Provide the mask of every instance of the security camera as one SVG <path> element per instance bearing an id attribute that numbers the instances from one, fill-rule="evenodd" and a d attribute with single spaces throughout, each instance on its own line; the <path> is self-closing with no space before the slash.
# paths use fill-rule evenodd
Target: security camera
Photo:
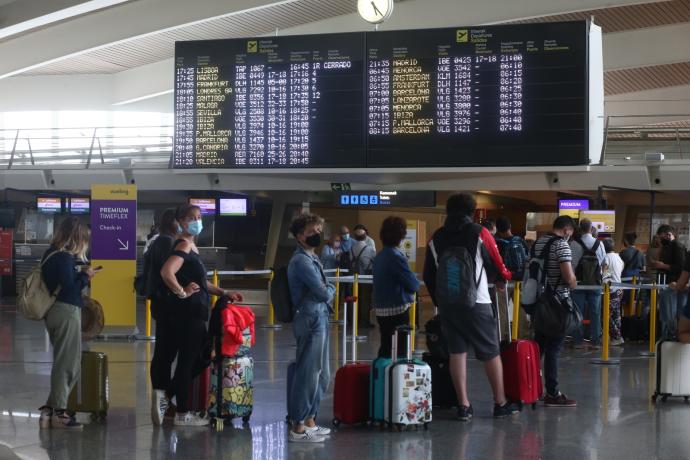
<path id="1" fill-rule="evenodd" d="M 657 177 L 657 178 L 654 179 L 654 183 L 657 185 L 659 185 L 661 183 L 661 179 Z"/>

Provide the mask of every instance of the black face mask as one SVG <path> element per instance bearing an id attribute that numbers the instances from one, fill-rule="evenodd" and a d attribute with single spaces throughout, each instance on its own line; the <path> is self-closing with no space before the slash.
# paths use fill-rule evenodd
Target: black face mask
<path id="1" fill-rule="evenodd" d="M 305 244 L 310 247 L 315 248 L 321 245 L 321 235 L 317 233 L 305 238 Z"/>

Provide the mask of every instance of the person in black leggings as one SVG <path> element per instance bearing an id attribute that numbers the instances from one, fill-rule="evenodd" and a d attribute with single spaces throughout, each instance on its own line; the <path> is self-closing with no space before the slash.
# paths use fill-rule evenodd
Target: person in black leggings
<path id="1" fill-rule="evenodd" d="M 153 391 L 151 413 L 153 425 L 161 425 L 170 406 L 170 397 L 173 393 L 171 386 L 171 374 L 172 364 L 177 354 L 177 346 L 171 309 L 167 308 L 168 290 L 161 278 L 160 272 L 171 252 L 178 230 L 174 209 L 168 209 L 163 212 L 158 225 L 160 232 L 144 253 L 144 265 L 143 272 L 146 277 L 145 294 L 151 301 L 151 313 L 156 323 L 156 338 L 150 372 Z"/>
<path id="2" fill-rule="evenodd" d="M 201 426 L 209 424 L 209 420 L 190 410 L 188 399 L 192 379 L 206 367 L 202 354 L 207 334 L 210 295 L 226 296 L 233 302 L 243 301 L 243 296 L 236 292 L 230 293 L 208 282 L 206 278 L 206 269 L 200 257 L 198 249 L 195 244 L 195 239 L 203 230 L 200 207 L 187 204 L 178 207 L 176 212 L 176 219 L 179 226 L 180 237 L 173 245 L 172 252 L 161 270 L 162 280 L 171 292 L 167 304 L 172 318 L 171 327 L 177 344 L 177 364 L 171 386 L 177 402 L 176 415 L 173 424 L 184 426 Z"/>

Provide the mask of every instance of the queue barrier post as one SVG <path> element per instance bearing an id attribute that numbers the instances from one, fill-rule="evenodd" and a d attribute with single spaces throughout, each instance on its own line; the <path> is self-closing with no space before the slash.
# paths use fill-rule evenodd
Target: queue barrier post
<path id="1" fill-rule="evenodd" d="M 649 331 L 649 346 L 648 351 L 644 351 L 639 353 L 641 356 L 650 357 L 654 357 L 656 350 L 655 351 L 656 340 L 657 302 L 658 293 L 657 289 L 657 283 L 653 282 L 650 294 Z"/>
<path id="2" fill-rule="evenodd" d="M 635 307 L 636 303 L 637 291 L 636 289 L 632 289 L 628 292 L 630 292 L 629 298 L 629 302 L 627 306 L 628 314 L 627 316 L 634 316 L 635 314 Z M 633 285 L 637 284 L 637 277 L 633 275 L 631 282 Z"/>
<path id="3" fill-rule="evenodd" d="M 140 337 L 137 339 L 146 340 L 155 340 L 155 338 L 152 334 L 152 323 L 151 304 L 151 300 L 147 298 L 145 302 L 145 337 Z"/>
<path id="4" fill-rule="evenodd" d="M 519 340 L 518 339 L 519 323 L 520 303 L 521 282 L 517 281 L 514 283 L 513 302 L 513 319 L 511 327 L 511 336 L 513 341 Z"/>
<path id="5" fill-rule="evenodd" d="M 592 360 L 591 364 L 610 365 L 616 365 L 620 364 L 620 359 L 612 359 L 609 357 L 610 335 L 610 316 L 611 290 L 610 283 L 605 283 L 603 287 L 603 314 L 602 337 L 602 353 L 601 358 Z"/>
<path id="6" fill-rule="evenodd" d="M 212 277 L 212 284 L 219 287 L 219 279 L 218 270 L 214 269 Z M 215 296 L 211 296 L 211 308 L 214 308 L 218 300 L 218 296 L 213 295 Z"/>
<path id="7" fill-rule="evenodd" d="M 353 341 L 366 341 L 368 337 L 358 335 L 358 325 L 359 321 L 358 316 L 359 298 L 359 275 L 355 273 L 354 275 L 353 290 L 353 296 L 354 300 L 353 305 L 353 314 L 352 318 L 353 324 Z M 354 344 L 353 349 L 354 351 Z"/>
<path id="8" fill-rule="evenodd" d="M 272 268 L 269 276 L 268 287 L 268 323 L 260 327 L 266 329 L 278 330 L 282 329 L 282 325 L 275 323 L 275 315 L 274 306 L 271 297 L 271 285 L 275 275 L 275 273 Z"/>
<path id="9" fill-rule="evenodd" d="M 340 317 L 339 301 L 340 295 L 340 268 L 336 268 L 335 274 L 336 276 L 335 286 L 334 301 L 333 299 L 334 305 L 334 313 L 333 320 L 330 321 L 331 324 L 343 324 L 343 320 Z"/>
<path id="10" fill-rule="evenodd" d="M 411 352 L 415 352 L 415 346 L 416 324 L 416 311 L 417 307 L 416 292 L 415 294 L 411 306 L 409 310 L 409 320 L 411 327 L 411 331 L 410 344 Z"/>

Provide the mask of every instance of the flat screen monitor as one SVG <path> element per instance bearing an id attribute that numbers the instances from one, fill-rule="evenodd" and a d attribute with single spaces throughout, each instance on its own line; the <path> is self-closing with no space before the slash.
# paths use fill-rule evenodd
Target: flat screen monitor
<path id="1" fill-rule="evenodd" d="M 247 198 L 220 198 L 219 201 L 219 212 L 220 216 L 247 216 Z"/>
<path id="2" fill-rule="evenodd" d="M 40 213 L 54 214 L 62 212 L 62 198 L 58 197 L 37 197 L 36 201 L 37 209 Z"/>
<path id="3" fill-rule="evenodd" d="M 90 198 L 84 198 L 80 197 L 78 198 L 72 197 L 68 198 L 68 202 L 69 210 L 70 214 L 77 215 L 85 215 L 90 213 Z"/>
<path id="4" fill-rule="evenodd" d="M 586 218 L 592 221 L 593 227 L 597 229 L 599 233 L 615 233 L 615 210 L 584 210 L 580 212 L 580 219 Z"/>
<path id="5" fill-rule="evenodd" d="M 208 216 L 216 214 L 216 198 L 189 198 L 189 204 L 198 206 L 200 208 L 202 216 Z"/>

